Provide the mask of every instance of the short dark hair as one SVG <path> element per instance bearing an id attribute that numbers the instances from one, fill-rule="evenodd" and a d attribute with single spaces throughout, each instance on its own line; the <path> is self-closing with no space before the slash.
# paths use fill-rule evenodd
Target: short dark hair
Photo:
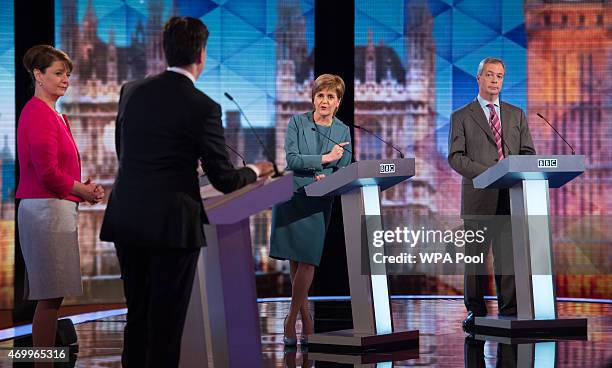
<path id="1" fill-rule="evenodd" d="M 191 17 L 184 17 L 174 16 L 169 19 L 164 26 L 163 33 L 163 47 L 166 60 L 169 66 L 183 66 L 195 63 L 204 47 L 205 49 L 209 33 L 205 24 L 198 19 Z"/>
<path id="2" fill-rule="evenodd" d="M 22 61 L 25 68 L 29 73 L 33 83 L 35 83 L 34 70 L 37 69 L 44 74 L 46 69 L 55 61 L 59 61 L 64 63 L 67 69 L 71 72 L 73 68 L 73 63 L 67 54 L 61 50 L 57 49 L 49 45 L 42 44 L 31 47 L 25 54 Z"/>

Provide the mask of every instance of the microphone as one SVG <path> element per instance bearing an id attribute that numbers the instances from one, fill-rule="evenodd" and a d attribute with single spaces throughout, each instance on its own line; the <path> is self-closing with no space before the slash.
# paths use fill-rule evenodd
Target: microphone
<path id="1" fill-rule="evenodd" d="M 339 143 L 333 140 L 329 137 L 326 136 L 320 132 L 316 129 L 315 128 L 311 128 L 311 130 L 315 132 L 321 136 L 327 139 L 336 145 L 339 145 Z M 343 148 L 343 149 L 351 154 L 352 154 L 352 151 L 346 148 Z"/>
<path id="2" fill-rule="evenodd" d="M 400 157 L 400 158 L 404 159 L 404 155 L 399 149 L 389 142 L 386 141 L 379 136 L 368 129 L 364 127 L 354 124 L 348 123 L 344 123 L 350 126 L 352 126 L 360 130 L 364 131 L 373 136 L 382 142 L 386 145 L 392 148 L 399 153 Z"/>
<path id="3" fill-rule="evenodd" d="M 512 155 L 512 153 L 510 149 L 506 143 L 504 139 L 502 134 L 497 129 L 493 124 L 489 124 L 495 131 L 495 133 L 499 134 L 503 145 L 505 146 L 508 151 L 508 155 Z"/>
<path id="4" fill-rule="evenodd" d="M 537 113 L 538 118 L 539 117 L 547 123 L 553 130 L 568 146 L 571 150 L 571 154 L 574 155 L 575 155 L 575 151 L 574 149 L 569 143 L 555 128 L 544 116 L 539 113 Z"/>
<path id="5" fill-rule="evenodd" d="M 245 158 L 236 150 L 229 145 L 227 144 L 225 144 L 226 148 L 233 152 L 235 154 L 239 157 L 241 158 L 243 166 L 246 166 Z"/>
<path id="6" fill-rule="evenodd" d="M 258 142 L 263 149 L 264 153 L 269 161 L 273 164 L 274 173 L 273 178 L 278 177 L 282 175 L 279 171 L 277 166 L 267 148 L 262 141 L 248 118 L 240 106 L 228 92 L 224 92 L 225 97 L 234 103 L 238 109 L 241 115 L 245 120 L 249 126 L 252 132 L 256 138 Z"/>

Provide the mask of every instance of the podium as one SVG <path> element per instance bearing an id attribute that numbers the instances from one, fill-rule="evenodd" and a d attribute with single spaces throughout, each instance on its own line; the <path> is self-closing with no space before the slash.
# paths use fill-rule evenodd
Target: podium
<path id="1" fill-rule="evenodd" d="M 204 199 L 204 205 L 209 222 L 204 228 L 207 246 L 203 248 L 199 257 L 182 340 L 180 367 L 234 367 L 262 367 L 261 334 L 257 301 L 255 275 L 255 267 L 253 259 L 249 221 L 250 216 L 283 201 L 289 200 L 293 194 L 293 186 L 292 173 L 273 179 L 261 179 L 229 194 Z"/>
<path id="2" fill-rule="evenodd" d="M 383 265 L 377 265 L 376 274 L 371 273 L 370 262 L 365 262 L 362 270 L 362 242 L 370 242 L 373 231 L 382 229 L 380 202 L 380 192 L 412 177 L 415 173 L 415 158 L 407 159 L 372 160 L 356 162 L 328 176 L 324 180 L 310 184 L 305 187 L 306 194 L 313 197 L 341 195 L 348 272 L 353 323 L 354 329 L 312 334 L 308 337 L 310 350 L 322 350 L 334 347 L 334 350 L 360 351 L 397 346 L 405 346 L 407 342 L 418 343 L 419 331 L 394 331 L 392 321 L 386 270 Z M 365 221 L 364 216 L 375 216 Z M 366 255 L 371 260 L 371 253 Z M 366 229 L 363 233 L 362 223 Z"/>
<path id="3" fill-rule="evenodd" d="M 324 362 L 330 364 L 336 363 L 337 365 L 348 366 L 355 368 L 377 368 L 381 367 L 388 368 L 392 368 L 394 362 L 419 359 L 419 351 L 418 346 L 408 350 L 386 352 L 376 352 L 360 354 L 341 354 L 312 352 L 308 352 L 308 358 L 316 362 Z"/>
<path id="4" fill-rule="evenodd" d="M 558 353 L 558 342 L 564 342 L 574 340 L 587 341 L 587 336 L 565 336 L 561 338 L 557 336 L 540 336 L 533 338 L 523 338 L 494 336 L 475 334 L 472 341 L 479 342 L 484 347 L 485 342 L 490 341 L 497 342 L 497 359 L 502 361 L 502 366 L 533 368 L 546 367 L 554 368 L 562 365 L 556 363 L 564 360 Z M 478 359 L 469 351 L 472 347 L 467 344 L 464 348 L 465 364 L 470 367 L 479 367 L 479 361 L 484 361 L 484 356 Z M 483 348 L 478 353 L 482 354 Z"/>
<path id="5" fill-rule="evenodd" d="M 509 188 L 514 266 L 517 302 L 517 317 L 475 317 L 476 331 L 488 331 L 512 336 L 549 333 L 553 332 L 558 335 L 573 334 L 578 330 L 586 334 L 587 320 L 583 318 L 558 319 L 555 299 L 554 271 L 549 208 L 549 188 L 559 188 L 581 174 L 585 169 L 585 157 L 580 155 L 510 155 L 472 180 L 475 188 Z"/>

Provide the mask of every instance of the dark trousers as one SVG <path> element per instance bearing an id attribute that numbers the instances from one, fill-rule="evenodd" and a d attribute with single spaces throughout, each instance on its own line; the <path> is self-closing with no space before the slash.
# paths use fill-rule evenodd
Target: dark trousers
<path id="1" fill-rule="evenodd" d="M 465 230 L 484 230 L 486 238 L 484 244 L 466 244 L 464 253 L 468 256 L 479 255 L 482 251 L 486 260 L 491 247 L 493 252 L 494 268 L 494 275 L 498 300 L 499 314 L 508 316 L 516 315 L 516 293 L 513 260 L 513 253 L 509 201 L 509 195 L 507 190 L 500 190 L 500 193 L 496 215 L 487 217 L 482 216 L 471 219 L 467 216 L 464 222 Z M 468 311 L 472 311 L 477 316 L 487 316 L 487 310 L 484 298 L 488 285 L 489 276 L 485 265 L 477 264 L 466 264 L 464 278 L 464 303 Z"/>
<path id="2" fill-rule="evenodd" d="M 200 249 L 166 248 L 150 248 L 131 246 L 124 244 L 115 244 L 122 275 L 125 296 L 128 308 L 127 321 L 124 332 L 124 346 L 122 356 L 122 367 L 161 367 L 168 368 L 179 366 L 181 339 Z"/>

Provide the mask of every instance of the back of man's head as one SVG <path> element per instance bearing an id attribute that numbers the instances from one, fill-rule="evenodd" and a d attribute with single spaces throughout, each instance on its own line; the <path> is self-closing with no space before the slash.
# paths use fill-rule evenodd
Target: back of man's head
<path id="1" fill-rule="evenodd" d="M 164 26 L 163 35 L 163 47 L 166 60 L 169 66 L 185 66 L 195 63 L 198 59 L 203 48 L 205 48 L 209 33 L 205 24 L 198 19 L 190 17 L 180 17 L 176 16 L 169 19 Z"/>

